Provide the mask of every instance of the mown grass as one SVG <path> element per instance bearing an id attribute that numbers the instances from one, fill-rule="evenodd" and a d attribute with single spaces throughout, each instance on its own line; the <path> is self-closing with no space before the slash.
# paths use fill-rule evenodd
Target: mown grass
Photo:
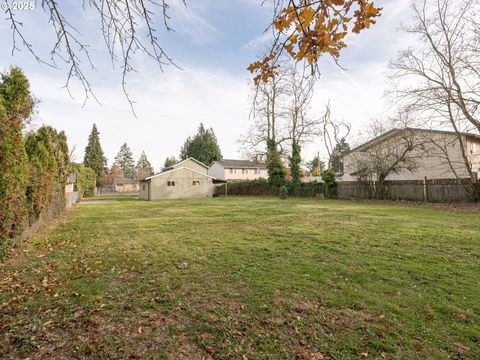
<path id="1" fill-rule="evenodd" d="M 219 358 L 269 359 L 276 358 L 335 359 L 480 359 L 480 214 L 396 206 L 388 204 L 366 204 L 337 201 L 263 199 L 235 197 L 211 199 L 144 202 L 121 196 L 118 202 L 77 206 L 58 227 L 28 241 L 1 266 L 0 301 L 1 306 L 0 357 L 63 358 Z"/>

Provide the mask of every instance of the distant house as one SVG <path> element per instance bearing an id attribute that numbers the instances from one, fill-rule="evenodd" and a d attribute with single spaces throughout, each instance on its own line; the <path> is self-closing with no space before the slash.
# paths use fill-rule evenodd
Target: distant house
<path id="1" fill-rule="evenodd" d="M 223 159 L 218 161 L 213 162 L 208 169 L 208 175 L 209 175 L 217 179 L 229 181 L 234 180 L 243 180 L 268 179 L 268 172 L 265 164 L 244 160 Z"/>
<path id="2" fill-rule="evenodd" d="M 433 180 L 444 179 L 462 178 L 468 177 L 462 152 L 466 154 L 473 171 L 480 175 L 480 135 L 466 133 L 462 135 L 463 149 L 455 132 L 408 128 L 406 129 L 393 129 L 351 150 L 343 156 L 344 172 L 337 177 L 337 181 L 357 181 L 357 175 L 361 170 L 358 165 L 365 157 L 382 155 L 382 148 L 394 148 L 395 143 L 399 144 L 406 131 L 415 142 L 422 145 L 416 147 L 412 152 L 416 159 L 414 169 L 406 169 L 390 174 L 386 180 L 421 180 L 425 178 Z"/>
<path id="3" fill-rule="evenodd" d="M 112 184 L 112 188 L 113 192 L 123 193 L 128 192 L 138 192 L 139 190 L 139 185 L 138 180 L 131 178 L 114 178 Z"/>
<path id="4" fill-rule="evenodd" d="M 69 208 L 73 206 L 78 200 L 78 193 L 76 185 L 77 179 L 77 174 L 76 172 L 72 172 L 67 179 L 65 187 L 65 194 L 66 208 Z"/>

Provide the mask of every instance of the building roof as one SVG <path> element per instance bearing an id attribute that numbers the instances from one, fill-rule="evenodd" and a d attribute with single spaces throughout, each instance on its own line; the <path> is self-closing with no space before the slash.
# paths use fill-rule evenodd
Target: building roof
<path id="1" fill-rule="evenodd" d="M 121 177 L 123 178 L 114 178 L 113 182 L 117 184 L 126 184 L 137 183 L 138 181 L 138 180 L 131 178 Z"/>
<path id="2" fill-rule="evenodd" d="M 442 134 L 449 135 L 456 135 L 456 132 L 440 130 L 436 130 L 416 128 L 410 128 L 409 127 L 400 129 L 398 128 L 390 130 L 384 133 L 379 136 L 368 141 L 354 148 L 349 151 L 344 153 L 343 156 L 351 153 L 355 151 L 364 150 L 368 149 L 376 144 L 380 143 L 399 134 L 400 132 L 405 131 L 420 133 Z M 480 141 L 480 135 L 471 133 L 462 133 L 463 136 Z"/>
<path id="3" fill-rule="evenodd" d="M 176 168 L 166 171 L 153 175 L 142 180 L 143 181 L 150 180 L 153 178 L 163 176 L 180 170 L 185 169 L 187 170 L 195 173 L 212 179 L 217 179 L 213 177 L 206 174 L 192 169 L 187 167 L 179 167 L 181 168 Z"/>
<path id="4" fill-rule="evenodd" d="M 209 167 L 203 163 L 196 159 L 192 157 L 189 157 L 189 158 L 182 160 L 170 166 L 163 169 L 163 172 L 165 172 L 177 167 L 183 163 L 189 160 L 191 160 L 198 164 L 206 169 L 210 168 Z"/>
<path id="5" fill-rule="evenodd" d="M 267 165 L 260 163 L 257 162 L 246 160 L 226 159 L 223 159 L 216 162 L 220 163 L 222 166 L 226 167 L 231 168 L 229 167 L 236 168 L 256 168 L 265 169 Z"/>

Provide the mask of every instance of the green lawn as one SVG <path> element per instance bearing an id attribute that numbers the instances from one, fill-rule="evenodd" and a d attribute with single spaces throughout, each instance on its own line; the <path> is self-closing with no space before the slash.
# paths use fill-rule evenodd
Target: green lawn
<path id="1" fill-rule="evenodd" d="M 275 358 L 326 359 L 480 359 L 480 214 L 401 206 L 393 204 L 368 204 L 341 201 L 289 200 L 236 197 L 192 200 L 145 202 L 122 196 L 117 203 L 79 205 L 54 227 L 23 243 L 0 267 L 0 358 L 72 358 L 271 359 Z M 178 265 L 187 262 L 187 268 Z"/>

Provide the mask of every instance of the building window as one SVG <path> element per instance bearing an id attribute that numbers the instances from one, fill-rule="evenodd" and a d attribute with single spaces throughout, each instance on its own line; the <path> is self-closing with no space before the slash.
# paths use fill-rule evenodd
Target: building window
<path id="1" fill-rule="evenodd" d="M 143 185 L 142 188 L 144 192 L 146 189 L 146 185 Z"/>
<path id="2" fill-rule="evenodd" d="M 196 180 L 195 180 L 193 181 L 192 182 L 192 186 L 199 186 L 200 185 L 200 181 Z"/>
<path id="3" fill-rule="evenodd" d="M 167 186 L 171 187 L 169 186 L 175 186 L 175 181 L 167 181 Z"/>
<path id="4" fill-rule="evenodd" d="M 248 174 L 248 169 L 242 169 L 242 174 Z"/>
<path id="5" fill-rule="evenodd" d="M 260 174 L 260 170 L 258 169 L 254 169 L 254 173 L 257 175 Z"/>

